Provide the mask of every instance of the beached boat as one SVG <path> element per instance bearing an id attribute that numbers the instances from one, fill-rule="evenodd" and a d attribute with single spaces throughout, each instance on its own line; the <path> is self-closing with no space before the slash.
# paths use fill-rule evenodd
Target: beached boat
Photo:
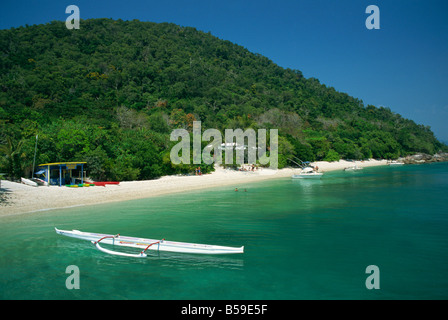
<path id="1" fill-rule="evenodd" d="M 387 164 L 390 166 L 400 166 L 405 164 L 403 162 L 399 162 L 395 160 L 393 161 L 391 161 Z"/>
<path id="2" fill-rule="evenodd" d="M 95 245 L 98 250 L 109 254 L 132 257 L 146 257 L 146 250 L 161 251 L 183 253 L 206 254 L 229 254 L 244 253 L 244 246 L 240 247 L 231 247 L 211 245 L 180 242 L 168 241 L 164 239 L 160 240 L 123 236 L 119 235 L 114 235 L 84 232 L 77 230 L 68 231 L 55 228 L 56 233 L 66 236 L 84 240 L 90 241 Z M 119 246 L 134 248 L 141 250 L 140 253 L 134 254 L 127 253 L 109 250 L 100 246 L 100 243 Z"/>
<path id="3" fill-rule="evenodd" d="M 323 175 L 323 173 L 316 172 L 312 167 L 304 167 L 299 174 L 296 174 L 292 175 L 292 178 L 295 179 L 321 179 Z"/>
<path id="4" fill-rule="evenodd" d="M 349 167 L 344 168 L 344 171 L 356 171 L 364 169 L 361 167 L 356 166 L 358 165 L 354 165 Z"/>
<path id="5" fill-rule="evenodd" d="M 107 185 L 119 185 L 120 182 L 114 181 L 104 181 L 102 182 L 95 182 L 91 183 L 94 184 L 96 186 L 103 186 L 105 187 Z"/>
<path id="6" fill-rule="evenodd" d="M 45 180 L 38 178 L 33 178 L 32 181 L 36 182 L 38 186 L 48 186 L 48 184 Z"/>
<path id="7" fill-rule="evenodd" d="M 23 178 L 22 176 L 21 181 L 23 184 L 35 187 L 39 186 L 38 185 L 37 183 L 29 179 Z"/>

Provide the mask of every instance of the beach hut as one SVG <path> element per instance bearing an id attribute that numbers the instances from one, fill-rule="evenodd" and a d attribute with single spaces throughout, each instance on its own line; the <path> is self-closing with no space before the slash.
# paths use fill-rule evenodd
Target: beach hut
<path id="1" fill-rule="evenodd" d="M 41 164 L 37 167 L 37 171 L 34 173 L 47 185 L 58 185 L 60 186 L 68 184 L 76 184 L 79 180 L 81 184 L 84 183 L 84 166 L 87 162 L 59 162 L 55 163 L 49 163 Z"/>

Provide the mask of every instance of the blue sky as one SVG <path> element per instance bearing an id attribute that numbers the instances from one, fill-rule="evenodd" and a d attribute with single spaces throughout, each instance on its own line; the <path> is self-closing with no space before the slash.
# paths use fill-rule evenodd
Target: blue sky
<path id="1" fill-rule="evenodd" d="M 127 20 L 138 19 L 142 21 L 170 22 L 185 26 L 191 26 L 242 46 L 252 51 L 266 56 L 282 67 L 301 70 L 305 77 L 315 77 L 325 84 L 363 100 L 366 105 L 384 106 L 420 124 L 429 125 L 439 139 L 448 142 L 448 0 L 281 0 L 274 1 L 260 0 L 129 0 L 125 1 L 103 0 L 2 0 L 0 4 L 0 29 L 44 23 L 54 20 L 64 21 L 69 16 L 65 12 L 66 7 L 72 4 L 79 6 L 81 19 L 102 17 Z M 380 10 L 380 30 L 368 30 L 364 24 L 368 16 L 365 12 L 367 5 L 377 5 Z"/>

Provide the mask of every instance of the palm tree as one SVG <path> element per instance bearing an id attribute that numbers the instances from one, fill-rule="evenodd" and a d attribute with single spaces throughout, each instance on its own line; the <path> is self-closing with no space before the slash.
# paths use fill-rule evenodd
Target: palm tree
<path id="1" fill-rule="evenodd" d="M 7 174 L 10 179 L 14 179 L 21 175 L 21 168 L 18 162 L 18 157 L 25 142 L 25 139 L 22 139 L 16 143 L 14 141 L 11 136 L 7 136 L 3 139 L 3 143 L 0 146 L 0 153 L 4 154 L 7 161 Z"/>

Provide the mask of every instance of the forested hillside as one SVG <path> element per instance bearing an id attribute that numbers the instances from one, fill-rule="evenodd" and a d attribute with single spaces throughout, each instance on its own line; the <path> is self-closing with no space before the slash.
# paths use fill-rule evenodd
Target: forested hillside
<path id="1" fill-rule="evenodd" d="M 287 158 L 297 157 L 303 160 L 326 160 L 376 158 L 392 158 L 418 152 L 433 154 L 447 147 L 437 141 L 430 129 L 406 119 L 386 108 L 364 105 L 362 101 L 328 87 L 313 78 L 305 79 L 300 71 L 282 68 L 267 58 L 251 52 L 240 46 L 194 29 L 173 24 L 103 19 L 81 20 L 80 30 L 68 30 L 62 22 L 0 30 L 0 150 L 3 154 L 0 163 L 0 170 L 12 178 L 31 174 L 36 137 L 38 133 L 37 163 L 64 161 L 87 161 L 90 174 L 93 178 L 119 180 L 149 179 L 168 174 L 194 172 L 194 165 L 172 165 L 169 156 L 170 147 L 176 142 L 170 142 L 169 135 L 174 128 L 191 129 L 193 120 L 202 121 L 202 129 L 249 128 L 279 128 L 279 167 L 288 165 Z M 212 169 L 203 165 L 203 171 Z"/>

